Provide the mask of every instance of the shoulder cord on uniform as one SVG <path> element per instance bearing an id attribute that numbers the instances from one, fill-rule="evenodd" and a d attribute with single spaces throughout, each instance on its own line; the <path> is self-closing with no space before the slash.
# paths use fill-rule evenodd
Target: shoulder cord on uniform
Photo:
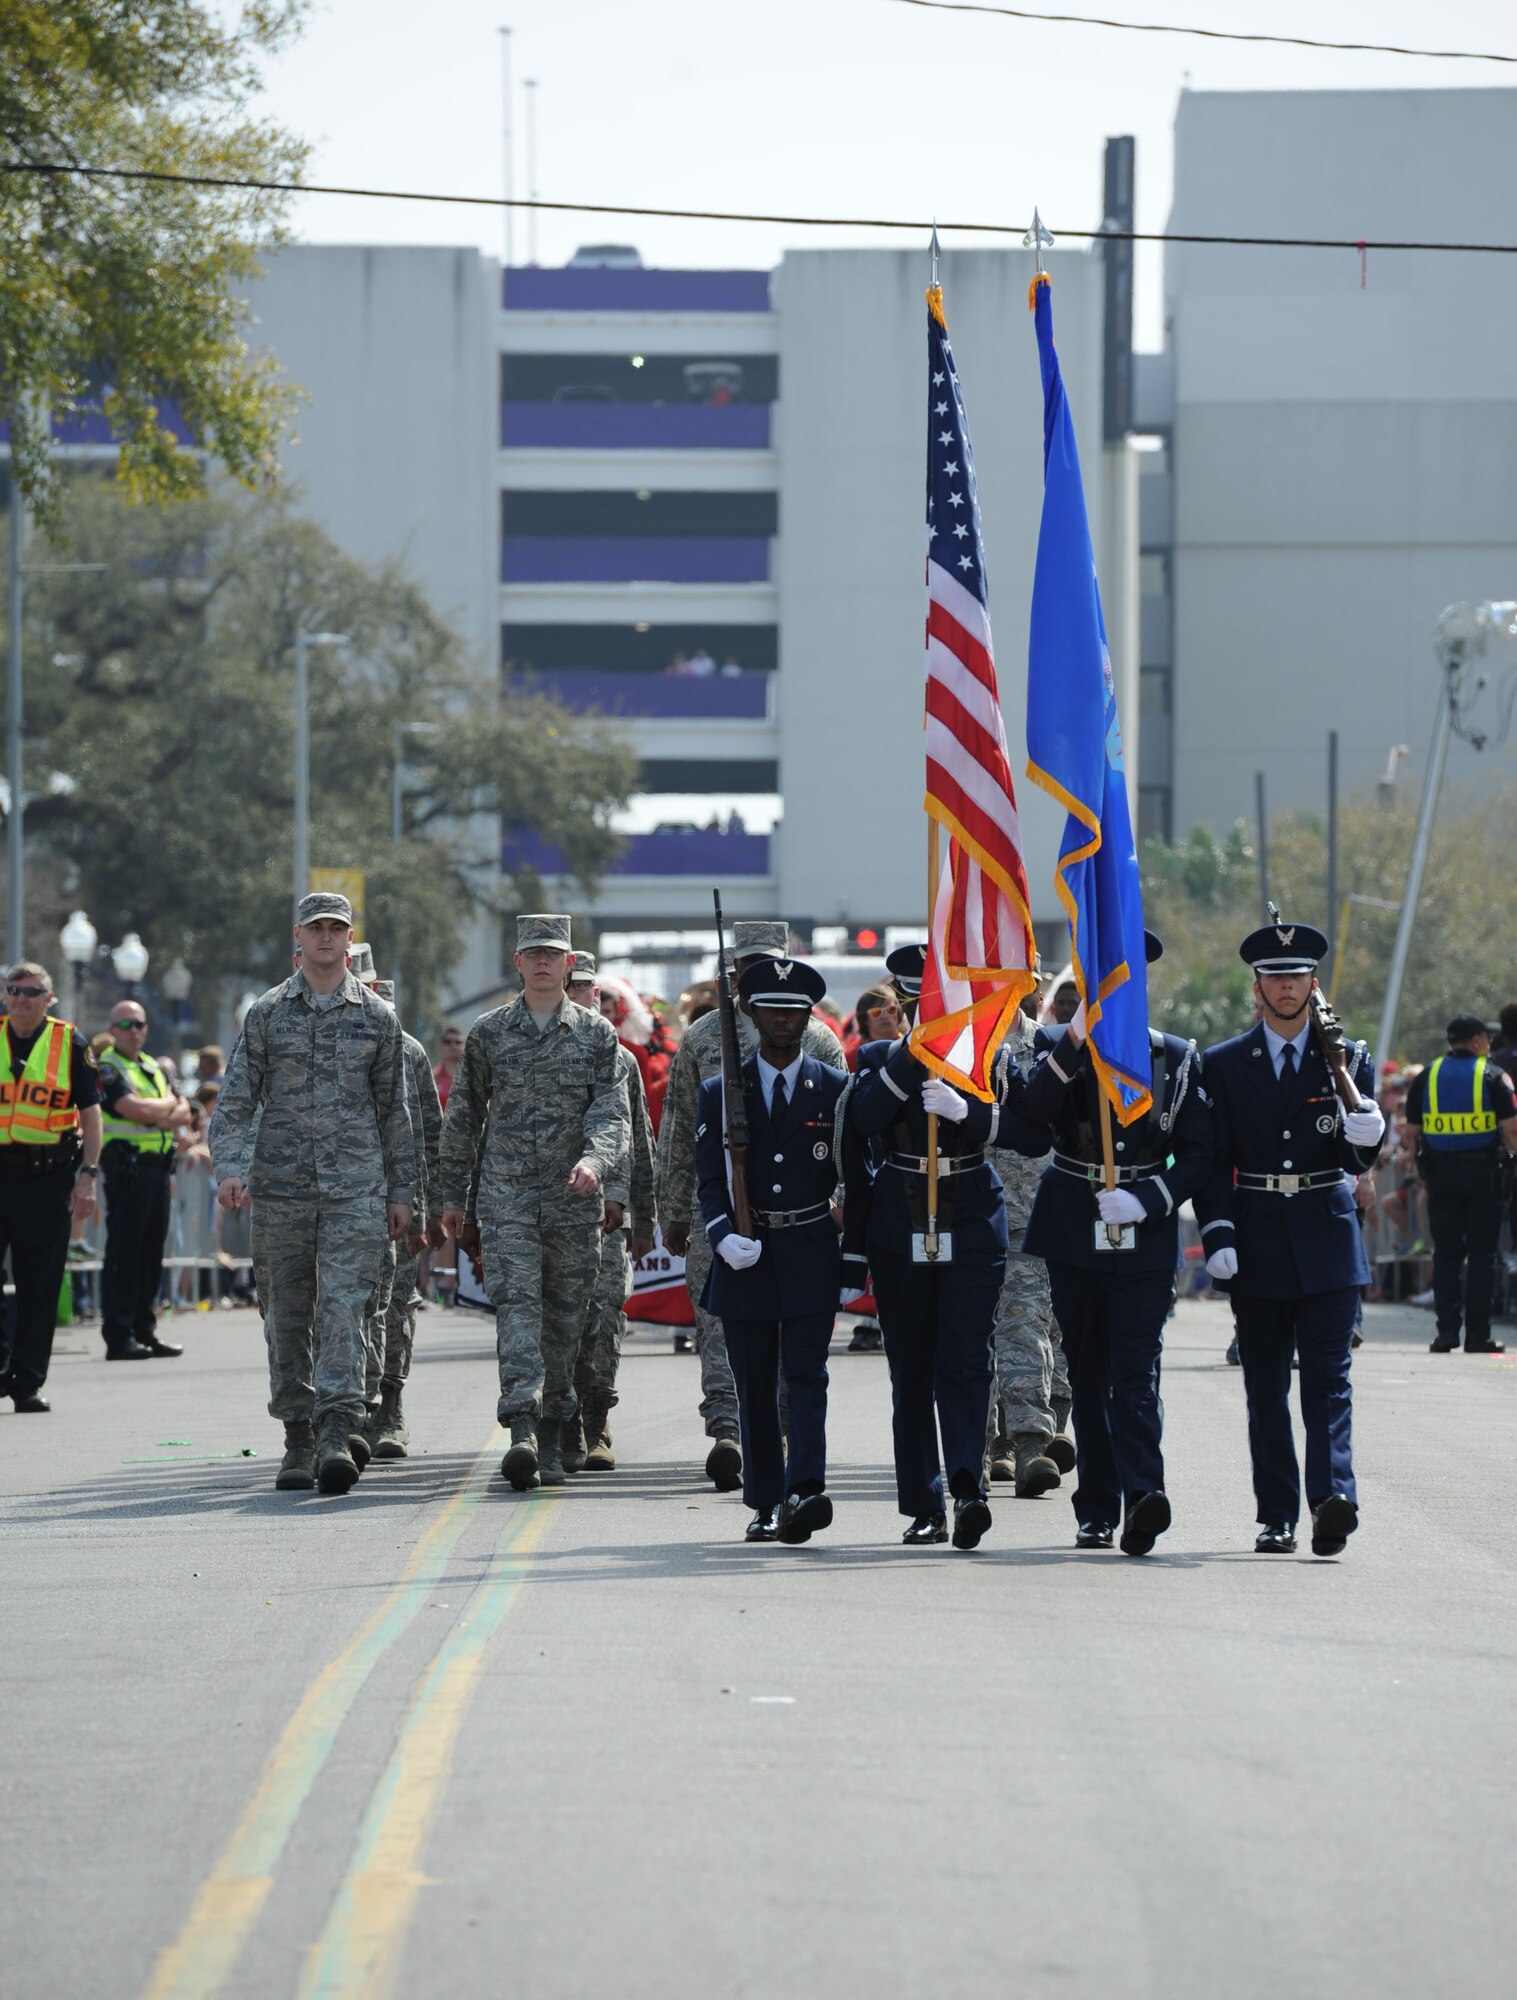
<path id="1" fill-rule="evenodd" d="M 833 1132 L 833 1155 L 835 1171 L 840 1184 L 843 1177 L 842 1170 L 844 1137 L 844 1121 L 847 1106 L 856 1082 L 855 1074 L 849 1073 L 843 1089 L 840 1093 L 834 1109 Z"/>
<path id="2" fill-rule="evenodd" d="M 1161 1130 L 1170 1132 L 1176 1124 L 1189 1086 L 1193 1064 L 1197 1054 L 1197 1042 L 1193 1039 L 1188 1042 L 1179 1065 L 1174 1074 L 1172 1095 L 1168 1107 L 1161 1113 L 1159 1121 Z"/>

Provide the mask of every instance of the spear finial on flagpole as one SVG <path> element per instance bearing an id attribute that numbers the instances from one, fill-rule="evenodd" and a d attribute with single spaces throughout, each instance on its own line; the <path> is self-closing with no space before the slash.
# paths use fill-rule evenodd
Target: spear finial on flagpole
<path id="1" fill-rule="evenodd" d="M 939 287 L 939 266 L 940 248 L 937 227 L 934 219 L 930 244 L 930 283 L 933 288 Z"/>
<path id="2" fill-rule="evenodd" d="M 1035 268 L 1038 276 L 1046 275 L 1043 254 L 1045 248 L 1053 246 L 1055 239 L 1042 222 L 1039 211 L 1035 208 L 1032 225 L 1023 238 L 1023 246 L 1035 249 Z"/>

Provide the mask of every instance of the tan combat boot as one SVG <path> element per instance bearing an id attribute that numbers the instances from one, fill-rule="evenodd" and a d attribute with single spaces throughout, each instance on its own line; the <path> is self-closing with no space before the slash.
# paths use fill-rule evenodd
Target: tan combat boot
<path id="1" fill-rule="evenodd" d="M 276 1490 L 314 1490 L 316 1486 L 315 1441 L 313 1425 L 308 1421 L 285 1423 L 285 1452 L 275 1482 Z"/>
<path id="2" fill-rule="evenodd" d="M 341 1412 L 329 1412 L 322 1420 L 318 1431 L 316 1452 L 317 1482 L 321 1493 L 332 1495 L 346 1494 L 358 1479 L 361 1470 L 352 1452 L 349 1421 Z"/>
<path id="3" fill-rule="evenodd" d="M 561 1449 L 561 1426 L 558 1421 L 545 1418 L 538 1423 L 538 1471 L 542 1486 L 554 1486 L 566 1483 L 566 1471 Z"/>
<path id="4" fill-rule="evenodd" d="M 373 1425 L 373 1453 L 377 1460 L 404 1459 L 408 1454 L 409 1435 L 404 1413 L 402 1384 L 385 1382 L 381 1389 L 381 1404 Z"/>
<path id="5" fill-rule="evenodd" d="M 511 1420 L 511 1444 L 502 1461 L 501 1474 L 516 1491 L 528 1491 L 540 1484 L 537 1425 L 532 1417 L 518 1417 Z"/>
<path id="6" fill-rule="evenodd" d="M 580 1412 L 573 1417 L 563 1421 L 560 1427 L 560 1453 L 564 1469 L 567 1474 L 576 1474 L 585 1467 L 587 1456 L 587 1439 Z"/>
<path id="7" fill-rule="evenodd" d="M 585 1469 L 595 1471 L 608 1471 L 616 1468 L 616 1461 L 612 1449 L 612 1437 L 609 1425 L 609 1407 L 604 1401 L 588 1401 L 584 1410 L 584 1423 L 587 1446 Z"/>
<path id="8" fill-rule="evenodd" d="M 1017 1437 L 1013 1442 L 1015 1457 L 1014 1477 L 1016 1497 L 1036 1497 L 1059 1486 L 1061 1478 L 1058 1466 L 1047 1454 L 1046 1441 L 1039 1435 L 1028 1434 Z"/>

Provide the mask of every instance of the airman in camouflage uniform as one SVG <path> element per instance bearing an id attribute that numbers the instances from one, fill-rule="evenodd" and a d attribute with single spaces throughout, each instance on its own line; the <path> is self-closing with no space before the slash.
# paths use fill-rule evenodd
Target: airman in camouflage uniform
<path id="1" fill-rule="evenodd" d="M 442 1111 L 430 1057 L 421 1041 L 402 1029 L 408 1084 L 408 1106 L 417 1136 L 417 1192 L 411 1227 L 402 1241 L 387 1245 L 387 1283 L 382 1282 L 383 1305 L 371 1323 L 368 1346 L 369 1439 L 376 1460 L 407 1457 L 409 1438 L 402 1393 L 410 1371 L 421 1294 L 417 1282 L 420 1255 L 425 1247 L 442 1248 L 443 1230 L 432 1209 L 438 1182 Z M 394 1006 L 394 982 L 375 979 L 371 988 L 387 1005 Z"/>
<path id="2" fill-rule="evenodd" d="M 657 1204 L 667 1248 L 686 1259 L 686 1281 L 694 1308 L 702 1393 L 700 1413 L 712 1445 L 704 1470 L 719 1490 L 733 1490 L 743 1483 L 737 1396 L 721 1321 L 700 1305 L 713 1258 L 696 1203 L 695 1143 L 699 1089 L 704 1081 L 721 1073 L 720 1014 L 715 1011 L 690 1024 L 673 1058 L 658 1138 Z M 789 924 L 785 921 L 738 920 L 732 926 L 731 948 L 737 974 L 757 959 L 783 959 L 789 952 Z M 836 1036 L 814 1017 L 806 1026 L 802 1051 L 833 1067 L 842 1067 L 842 1052 Z M 740 1061 L 746 1061 L 758 1049 L 758 1035 L 741 1007 L 736 1016 Z"/>
<path id="3" fill-rule="evenodd" d="M 211 1121 L 209 1143 L 219 1201 L 231 1211 L 252 1202 L 253 1255 L 270 1361 L 270 1412 L 286 1425 L 286 1452 L 277 1485 L 346 1492 L 360 1471 L 349 1438 L 360 1433 L 365 1411 L 364 1309 L 376 1282 L 383 1244 L 410 1227 L 416 1148 L 407 1107 L 402 1036 L 396 1016 L 345 970 L 353 915 L 346 898 L 320 892 L 301 899 L 295 935 L 303 963 L 290 979 L 263 995 L 248 1012 Z"/>
<path id="4" fill-rule="evenodd" d="M 461 1235 L 477 1154 L 479 1170 L 477 1209 L 487 1281 L 496 1304 L 500 1420 L 512 1433 L 501 1472 L 516 1489 L 562 1482 L 561 1432 L 576 1416 L 574 1368 L 599 1263 L 601 1229 L 621 1227 L 622 1203 L 604 1189 L 630 1145 L 630 1119 L 617 1038 L 609 1022 L 566 999 L 564 988 L 573 957 L 567 915 L 519 916 L 516 964 L 524 982 L 521 996 L 475 1022 L 449 1096 L 441 1137 L 438 1208 L 450 1236 Z"/>
<path id="5" fill-rule="evenodd" d="M 993 1332 L 996 1393 L 992 1400 L 987 1456 L 992 1479 L 1015 1480 L 1019 1497 L 1031 1497 L 1059 1486 L 1061 1471 L 1074 1469 L 1073 1443 L 1066 1435 L 1071 1399 L 1061 1340 L 1053 1317 L 1046 1263 L 1019 1250 L 1045 1163 L 998 1147 L 993 1156 L 1004 1186 L 1010 1246 Z M 1024 1076 L 1030 1073 L 1036 1053 L 1033 1025 L 1019 1012 L 1001 1047 L 996 1065 L 1015 1064 Z"/>
<path id="6" fill-rule="evenodd" d="M 624 1307 L 632 1288 L 632 1264 L 651 1248 L 657 1224 L 654 1182 L 654 1141 L 640 1067 L 628 1048 L 619 1047 L 619 1059 L 628 1090 L 631 1144 L 630 1158 L 619 1162 L 606 1187 L 608 1197 L 614 1193 L 630 1203 L 630 1232 L 627 1225 L 602 1235 L 600 1265 L 576 1362 L 575 1385 L 583 1420 L 569 1427 L 570 1443 L 563 1454 L 566 1471 L 616 1469 L 608 1414 L 618 1401 L 616 1383 L 625 1318 Z M 599 1012 L 595 954 L 576 953 L 568 987 L 569 999 Z"/>

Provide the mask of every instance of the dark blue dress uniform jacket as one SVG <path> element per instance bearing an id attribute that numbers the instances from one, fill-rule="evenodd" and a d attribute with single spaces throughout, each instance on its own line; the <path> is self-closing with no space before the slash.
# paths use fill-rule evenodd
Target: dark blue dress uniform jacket
<path id="1" fill-rule="evenodd" d="M 832 1203 L 839 1181 L 841 1106 L 852 1079 L 844 1072 L 805 1055 L 779 1129 L 773 1129 L 753 1056 L 742 1067 L 749 1122 L 748 1193 L 763 1251 L 755 1266 L 733 1272 L 720 1257 L 715 1258 L 702 1304 L 719 1316 L 772 1322 L 835 1310 L 843 1282 L 839 1234 L 829 1211 L 812 1223 L 770 1229 L 758 1217 L 757 1211 L 794 1212 Z M 735 1228 L 727 1183 L 720 1076 L 703 1082 L 698 1099 L 695 1155 L 700 1212 L 713 1250 Z"/>
<path id="2" fill-rule="evenodd" d="M 1287 1103 L 1260 1025 L 1205 1052 L 1206 1084 L 1214 1106 L 1216 1161 L 1212 1178 L 1194 1201 L 1206 1256 L 1226 1247 L 1236 1247 L 1240 1271 L 1229 1287 L 1234 1297 L 1286 1300 L 1368 1283 L 1369 1272 L 1351 1179 L 1288 1194 L 1236 1187 L 1234 1174 L 1311 1175 L 1339 1171 L 1353 1177 L 1373 1165 L 1381 1147 L 1355 1148 L 1344 1139 L 1340 1107 L 1327 1063 L 1310 1039 Z M 1363 1098 L 1373 1097 L 1375 1067 L 1361 1043 L 1351 1052 L 1350 1073 Z"/>
<path id="3" fill-rule="evenodd" d="M 1155 1082 L 1163 1065 L 1154 1111 L 1146 1119 L 1126 1128 L 1113 1119 L 1114 1157 L 1119 1170 L 1141 1164 L 1158 1168 L 1151 1176 L 1117 1182 L 1141 1201 L 1147 1218 L 1137 1229 L 1134 1250 L 1095 1250 L 1096 1196 L 1100 1191 L 1099 1086 L 1085 1049 L 1061 1033 L 1038 1062 L 1028 1083 L 1019 1118 L 1008 1123 L 1005 1143 L 1034 1158 L 1053 1150 L 1071 1159 L 1084 1159 L 1099 1175 L 1088 1181 L 1051 1164 L 1038 1187 L 1024 1240 L 1024 1250 L 1046 1260 L 1123 1273 L 1174 1270 L 1178 1255 L 1178 1209 L 1208 1184 L 1214 1174 L 1214 1136 L 1203 1065 L 1193 1043 L 1154 1032 L 1150 1036 Z"/>
<path id="4" fill-rule="evenodd" d="M 925 1174 L 909 1174 L 883 1163 L 891 1150 L 926 1158 L 928 1122 L 919 1091 L 929 1072 L 912 1056 L 904 1040 L 871 1042 L 859 1050 L 849 1114 L 850 1129 L 867 1142 L 867 1148 L 850 1148 L 845 1209 L 845 1247 L 850 1254 L 876 1247 L 909 1259 L 912 1234 L 924 1229 Z M 974 1167 L 940 1181 L 940 1229 L 952 1231 L 954 1264 L 991 1266 L 1006 1259 L 1008 1240 L 1003 1185 L 989 1157 Z M 968 1117 L 957 1124 L 938 1118 L 939 1156 L 954 1158 L 1007 1142 L 1003 1129 L 1003 1110 L 966 1094 Z M 1023 1080 L 1013 1071 L 1011 1083 L 1019 1095 Z M 850 1261 L 850 1275 L 860 1267 Z"/>

